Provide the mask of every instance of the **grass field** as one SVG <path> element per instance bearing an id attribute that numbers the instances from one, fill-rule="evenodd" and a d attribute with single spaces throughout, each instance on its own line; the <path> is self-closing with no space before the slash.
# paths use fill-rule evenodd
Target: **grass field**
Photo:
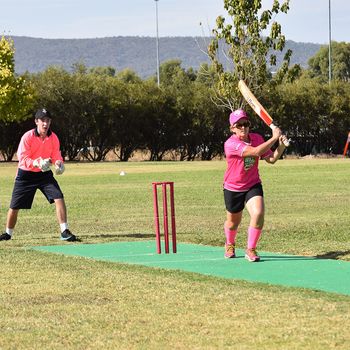
<path id="1" fill-rule="evenodd" d="M 1 268 L 0 283 L 0 349 L 224 349 L 349 349 L 350 297 L 329 293 L 216 278 L 190 273 L 84 259 L 39 252 L 28 249 L 34 246 L 61 244 L 53 206 L 49 206 L 39 192 L 31 211 L 21 211 L 13 240 L 0 243 Z M 59 179 L 68 207 L 70 228 L 85 244 L 120 241 L 149 240 L 154 238 L 151 181 L 175 181 L 176 221 L 179 241 L 219 246 L 224 243 L 223 224 L 225 216 L 222 191 L 222 180 L 225 164 L 221 161 L 205 162 L 79 163 L 66 165 L 66 173 Z M 266 204 L 266 218 L 264 233 L 259 247 L 266 251 L 335 258 L 350 261 L 349 217 L 350 191 L 349 181 L 350 159 L 314 159 L 310 160 L 283 160 L 273 166 L 261 164 L 260 172 L 263 180 Z M 0 217 L 4 226 L 17 165 L 0 163 Z M 236 243 L 242 249 L 245 244 L 248 218 L 246 214 Z M 126 176 L 118 176 L 121 170 L 126 171 Z"/>

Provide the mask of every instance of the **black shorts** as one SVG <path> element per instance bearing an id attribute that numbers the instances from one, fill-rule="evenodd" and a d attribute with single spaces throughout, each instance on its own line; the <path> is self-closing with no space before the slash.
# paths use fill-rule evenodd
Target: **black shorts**
<path id="1" fill-rule="evenodd" d="M 39 189 L 45 196 L 49 203 L 53 203 L 55 199 L 59 199 L 63 198 L 63 194 L 58 184 L 53 175 L 52 171 L 44 172 L 35 172 L 19 169 L 16 177 L 13 191 L 10 206 L 11 209 L 31 209 L 32 203 L 37 189 Z"/>
<path id="2" fill-rule="evenodd" d="M 251 188 L 247 191 L 243 192 L 238 192 L 230 191 L 226 189 L 224 189 L 224 198 L 225 202 L 226 210 L 231 213 L 236 213 L 241 212 L 244 208 L 246 202 L 251 198 L 255 196 L 262 196 L 263 198 L 263 191 L 262 184 L 258 183 Z"/>

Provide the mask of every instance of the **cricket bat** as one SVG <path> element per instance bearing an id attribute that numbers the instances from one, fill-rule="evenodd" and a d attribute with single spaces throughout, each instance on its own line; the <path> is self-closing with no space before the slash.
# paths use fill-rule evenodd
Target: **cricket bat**
<path id="1" fill-rule="evenodd" d="M 258 116 L 273 130 L 277 126 L 275 125 L 274 125 L 272 117 L 269 114 L 260 103 L 248 87 L 243 80 L 239 80 L 238 87 L 242 95 L 247 102 Z M 286 140 L 284 143 L 285 146 L 288 147 L 290 143 L 290 140 Z"/>

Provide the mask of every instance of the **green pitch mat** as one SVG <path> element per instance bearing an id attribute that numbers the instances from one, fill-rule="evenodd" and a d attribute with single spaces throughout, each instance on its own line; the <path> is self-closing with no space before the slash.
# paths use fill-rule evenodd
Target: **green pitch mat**
<path id="1" fill-rule="evenodd" d="M 161 254 L 156 254 L 155 241 L 137 241 L 135 242 L 120 242 L 100 244 L 67 244 L 60 246 L 50 246 L 32 247 L 36 250 L 67 255 L 77 256 L 99 260 L 140 265 L 165 269 L 180 270 L 231 279 L 236 279 L 278 285 L 307 288 L 346 295 L 350 295 L 350 263 L 343 261 L 310 257 L 277 254 L 277 253 L 260 252 L 261 262 L 257 263 L 250 263 L 244 259 L 244 251 L 237 249 L 237 259 L 225 259 L 223 248 L 217 247 L 179 243 L 177 248 L 178 254 L 164 254 L 164 246 Z"/>

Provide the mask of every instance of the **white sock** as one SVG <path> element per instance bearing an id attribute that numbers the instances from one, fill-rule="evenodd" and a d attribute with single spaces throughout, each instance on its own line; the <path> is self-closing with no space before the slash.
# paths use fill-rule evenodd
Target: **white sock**
<path id="1" fill-rule="evenodd" d="M 63 233 L 67 228 L 68 230 L 68 223 L 63 223 L 61 224 L 60 225 L 61 233 Z"/>
<path id="2" fill-rule="evenodd" d="M 11 236 L 12 236 L 14 229 L 9 229 L 11 228 L 6 227 L 6 233 Z"/>

